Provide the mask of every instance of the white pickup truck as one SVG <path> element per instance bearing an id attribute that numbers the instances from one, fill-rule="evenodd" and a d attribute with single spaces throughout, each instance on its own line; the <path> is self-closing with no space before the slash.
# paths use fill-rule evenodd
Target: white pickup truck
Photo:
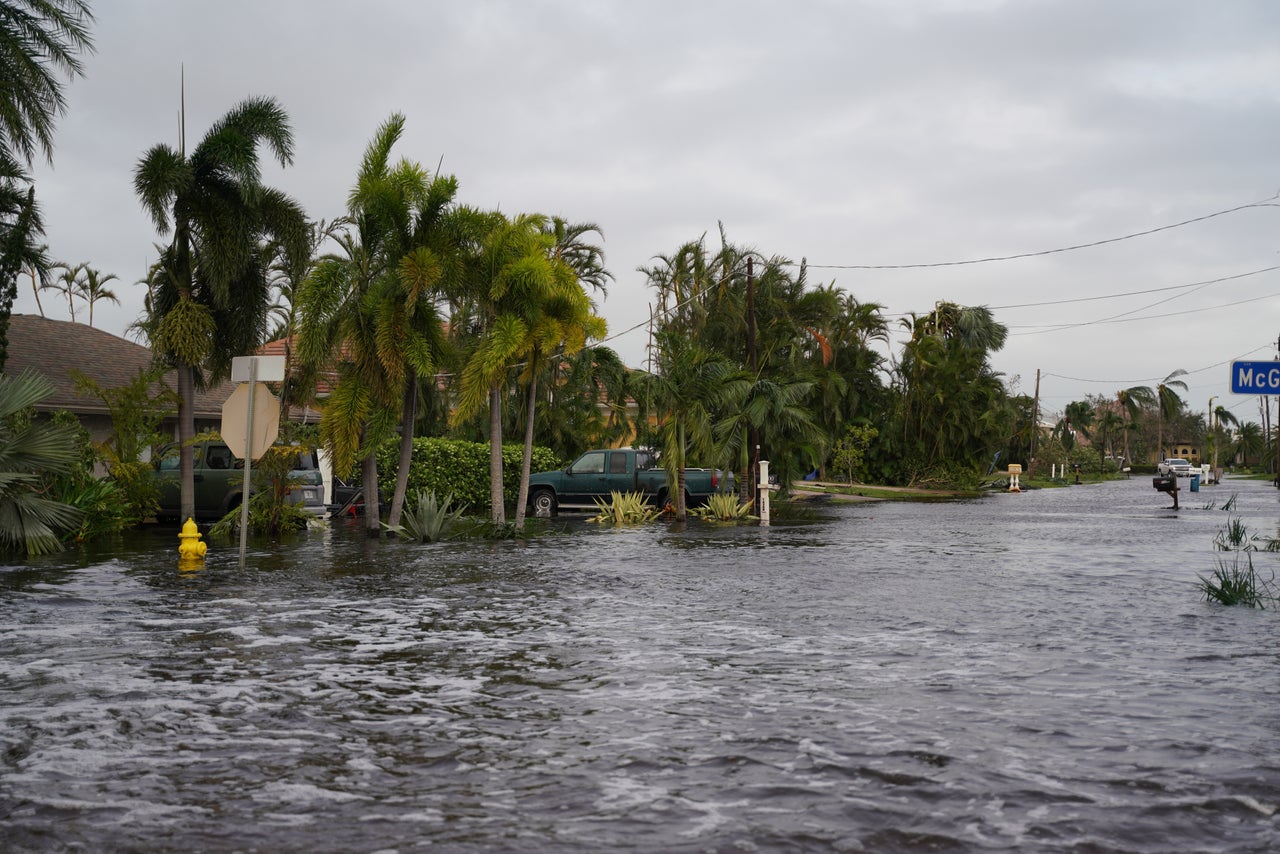
<path id="1" fill-rule="evenodd" d="M 1172 474 L 1179 477 L 1190 477 L 1194 474 L 1198 473 L 1199 469 L 1193 468 L 1187 460 L 1174 458 L 1162 460 L 1157 466 L 1157 472 L 1161 475 L 1167 475 Z"/>

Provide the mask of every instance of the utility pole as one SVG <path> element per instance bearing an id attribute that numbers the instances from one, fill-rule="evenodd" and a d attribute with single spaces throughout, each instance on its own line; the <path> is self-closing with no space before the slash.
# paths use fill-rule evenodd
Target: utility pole
<path id="1" fill-rule="evenodd" d="M 747 352 L 748 366 L 753 383 L 758 382 L 758 356 L 756 336 L 754 261 L 753 256 L 747 255 L 747 293 L 746 297 L 747 321 Z M 747 480 L 749 486 L 748 497 L 758 496 L 758 477 L 760 457 L 760 435 L 758 427 L 750 425 L 748 432 L 750 447 L 750 462 Z"/>
<path id="2" fill-rule="evenodd" d="M 1035 465 L 1036 439 L 1038 432 L 1038 407 L 1041 369 L 1037 369 L 1036 374 L 1036 379 L 1033 403 L 1033 409 L 1028 466 L 1027 473 L 1028 481 L 1033 477 Z"/>

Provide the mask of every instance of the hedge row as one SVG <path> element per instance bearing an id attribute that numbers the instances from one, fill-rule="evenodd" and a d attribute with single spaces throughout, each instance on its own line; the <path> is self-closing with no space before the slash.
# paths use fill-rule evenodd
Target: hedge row
<path id="1" fill-rule="evenodd" d="M 484 515 L 490 511 L 489 444 L 466 441 L 425 437 L 415 439 L 408 483 L 408 496 L 413 496 L 418 488 L 433 491 L 440 497 L 452 493 L 456 501 L 466 506 L 469 514 Z M 517 496 L 523 453 L 523 444 L 505 444 L 502 449 L 504 493 L 507 506 L 513 505 Z M 389 500 L 393 490 L 398 469 L 399 445 L 397 440 L 390 440 L 378 450 L 379 489 L 384 500 Z M 535 445 L 532 456 L 532 472 L 546 471 L 560 467 L 560 461 L 550 449 Z"/>

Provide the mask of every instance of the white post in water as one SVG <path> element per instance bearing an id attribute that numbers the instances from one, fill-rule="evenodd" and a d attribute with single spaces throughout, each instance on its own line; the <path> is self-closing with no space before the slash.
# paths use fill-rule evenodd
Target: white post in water
<path id="1" fill-rule="evenodd" d="M 239 568 L 244 569 L 246 560 L 248 523 L 251 485 L 251 470 L 255 449 L 253 445 L 254 433 L 254 403 L 253 398 L 256 393 L 258 359 L 249 359 L 248 386 L 250 390 L 250 404 L 247 408 L 246 417 L 246 452 L 244 457 L 243 482 L 241 497 Z"/>
<path id="2" fill-rule="evenodd" d="M 769 462 L 761 459 L 759 463 L 758 496 L 758 504 L 760 516 L 760 526 L 770 526 L 769 483 Z"/>

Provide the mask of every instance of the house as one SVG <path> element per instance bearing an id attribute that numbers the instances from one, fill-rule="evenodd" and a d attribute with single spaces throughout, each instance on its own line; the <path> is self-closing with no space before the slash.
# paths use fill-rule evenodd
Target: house
<path id="1" fill-rule="evenodd" d="M 76 415 L 95 442 L 111 436 L 112 425 L 108 410 L 101 399 L 91 394 L 82 394 L 76 387 L 75 372 L 82 373 L 104 388 L 120 388 L 137 378 L 139 372 L 151 366 L 154 356 L 150 349 L 100 329 L 78 323 L 16 313 L 10 317 L 8 356 L 4 372 L 14 376 L 28 370 L 43 376 L 53 384 L 54 392 L 35 407 L 42 414 L 64 409 Z M 221 424 L 222 405 L 235 389 L 236 383 L 225 381 L 209 388 L 195 390 L 195 431 L 218 430 Z M 291 420 L 315 422 L 320 416 L 315 410 L 305 409 L 292 411 Z M 176 411 L 162 426 L 163 431 L 177 435 Z M 162 380 L 169 389 L 176 389 L 176 372 L 170 370 Z"/>
<path id="2" fill-rule="evenodd" d="M 107 408 L 101 399 L 91 394 L 82 394 L 77 388 L 73 372 L 83 373 L 104 388 L 119 388 L 135 380 L 139 372 L 151 366 L 154 356 L 150 349 L 100 329 L 78 323 L 15 313 L 10 317 L 8 355 L 4 369 L 7 374 L 16 375 L 28 370 L 43 376 L 53 384 L 54 392 L 35 407 L 38 412 L 69 411 L 77 416 L 95 442 L 111 436 L 111 419 Z M 195 430 L 219 429 L 222 404 L 234 389 L 234 384 L 226 382 L 195 393 Z M 176 373 L 171 371 L 162 380 L 171 389 L 176 389 Z M 164 423 L 164 430 L 176 433 L 176 413 Z"/>

